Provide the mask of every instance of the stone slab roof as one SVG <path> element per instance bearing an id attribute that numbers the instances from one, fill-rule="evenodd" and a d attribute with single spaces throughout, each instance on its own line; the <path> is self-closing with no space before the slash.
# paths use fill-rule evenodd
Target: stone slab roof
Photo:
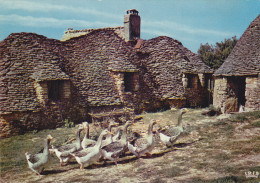
<path id="1" fill-rule="evenodd" d="M 51 39 L 32 33 L 16 33 L 12 34 L 0 43 L 0 79 L 0 111 L 1 113 L 13 111 L 18 111 L 35 110 L 39 108 L 39 104 L 36 98 L 35 89 L 33 84 L 35 80 L 52 79 L 68 79 L 68 76 L 59 68 L 58 63 L 60 58 L 59 55 L 60 42 L 56 40 Z M 47 76 L 48 73 L 52 73 L 52 76 Z M 40 70 L 35 70 L 40 67 Z"/>
<path id="2" fill-rule="evenodd" d="M 41 62 L 45 64 L 38 65 L 33 69 L 34 71 L 31 76 L 35 81 L 41 81 L 58 80 L 69 80 L 70 78 L 67 74 L 60 70 L 62 69 L 56 64 L 51 62 Z"/>
<path id="3" fill-rule="evenodd" d="M 184 93 L 184 87 L 183 89 L 182 79 L 183 73 L 191 73 L 195 74 L 200 73 L 213 73 L 213 71 L 201 61 L 199 57 L 183 46 L 180 42 L 169 37 L 163 36 L 162 36 L 148 40 L 145 40 L 137 51 L 137 53 L 142 61 L 140 63 L 141 67 L 145 67 L 148 72 L 144 75 L 145 79 L 153 92 L 153 94 L 162 98 L 175 98 L 182 97 Z"/>
<path id="4" fill-rule="evenodd" d="M 49 39 L 43 36 L 32 33 L 18 33 L 12 34 L 4 40 L 0 42 L 0 113 L 6 112 L 36 110 L 40 108 L 36 95 L 33 82 L 37 81 L 56 80 L 70 80 L 72 84 L 72 88 L 76 90 L 83 102 L 90 106 L 122 105 L 116 86 L 114 78 L 111 76 L 111 72 L 140 72 L 144 87 L 149 89 L 148 93 L 156 96 L 160 98 L 171 98 L 182 97 L 184 90 L 182 84 L 182 77 L 183 73 L 207 73 L 212 71 L 199 59 L 199 57 L 186 48 L 178 41 L 168 37 L 163 36 L 144 41 L 136 49 L 133 41 L 125 42 L 123 38 L 119 36 L 115 29 L 96 29 L 87 34 L 64 41 Z"/>
<path id="5" fill-rule="evenodd" d="M 61 41 L 65 41 L 75 37 L 77 37 L 88 34 L 94 31 L 101 30 L 111 30 L 115 31 L 116 34 L 118 34 L 118 36 L 124 39 L 124 27 L 119 26 L 117 27 L 110 27 L 104 28 L 90 29 L 76 30 L 70 29 L 64 32 L 64 34 L 61 40 Z"/>
<path id="6" fill-rule="evenodd" d="M 221 76 L 219 75 L 228 76 L 235 76 L 252 75 L 256 75 L 260 73 L 260 15 L 258 15 L 258 16 L 249 26 L 243 34 L 236 44 L 234 48 L 228 57 L 218 70 L 213 74 L 216 76 Z"/>
<path id="7" fill-rule="evenodd" d="M 124 72 L 130 72 L 137 71 L 136 66 L 131 62 L 131 58 L 129 58 L 129 54 L 131 47 L 121 38 L 113 30 L 105 29 L 98 29 L 100 30 L 95 30 L 90 33 L 77 38 L 73 38 L 69 40 L 64 42 L 66 49 L 63 55 L 66 60 L 65 66 L 71 74 L 73 82 L 78 87 L 79 91 L 82 95 L 87 97 L 89 105 L 117 105 L 121 104 L 117 89 L 116 88 L 114 79 L 111 76 L 111 71 Z"/>

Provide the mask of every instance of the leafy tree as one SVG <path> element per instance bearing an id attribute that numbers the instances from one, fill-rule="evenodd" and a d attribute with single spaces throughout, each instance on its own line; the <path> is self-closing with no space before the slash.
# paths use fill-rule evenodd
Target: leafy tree
<path id="1" fill-rule="evenodd" d="M 214 69 L 218 69 L 231 52 L 237 42 L 237 40 L 236 36 L 225 40 L 221 42 L 218 42 L 214 45 L 210 45 L 207 43 L 203 45 L 202 43 L 198 51 L 198 54 L 202 60 L 203 61 L 209 66 Z"/>

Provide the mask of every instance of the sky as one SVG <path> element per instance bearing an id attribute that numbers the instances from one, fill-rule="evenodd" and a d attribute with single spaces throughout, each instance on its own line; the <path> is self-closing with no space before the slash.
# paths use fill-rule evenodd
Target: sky
<path id="1" fill-rule="evenodd" d="M 240 37 L 249 25 L 260 13 L 260 0 L 0 0 L 0 42 L 12 33 L 23 32 L 31 32 L 46 36 L 46 37 L 56 39 L 61 39 L 64 33 L 69 27 L 75 30 L 110 27 L 123 26 L 123 18 L 127 10 L 132 9 L 137 9 L 141 18 L 141 38 L 145 40 L 160 36 L 169 36 L 181 42 L 187 48 L 196 53 L 201 44 L 214 44 L 225 40 L 234 36 Z"/>

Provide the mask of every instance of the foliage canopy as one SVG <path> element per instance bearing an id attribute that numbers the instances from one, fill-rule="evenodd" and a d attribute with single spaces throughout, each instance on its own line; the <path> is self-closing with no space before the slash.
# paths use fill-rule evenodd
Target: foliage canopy
<path id="1" fill-rule="evenodd" d="M 237 39 L 235 35 L 234 37 L 227 39 L 221 42 L 216 42 L 216 44 L 214 45 L 209 45 L 208 43 L 204 44 L 201 44 L 199 50 L 198 49 L 198 54 L 202 60 L 203 61 L 210 67 L 216 70 L 217 69 L 221 66 L 224 61 L 228 56 L 229 55 L 236 44 L 237 43 Z"/>

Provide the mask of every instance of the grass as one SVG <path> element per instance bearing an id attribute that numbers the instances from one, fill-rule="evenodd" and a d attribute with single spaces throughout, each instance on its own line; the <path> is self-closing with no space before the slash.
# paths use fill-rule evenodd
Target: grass
<path id="1" fill-rule="evenodd" d="M 163 179 L 158 177 L 156 178 L 152 180 L 151 179 L 151 183 L 167 183 L 167 181 L 163 180 L 161 180 Z"/>
<path id="2" fill-rule="evenodd" d="M 252 123 L 252 126 L 256 128 L 256 127 L 260 127 L 260 120 L 257 120 L 259 121 L 254 121 L 256 122 Z"/>
<path id="3" fill-rule="evenodd" d="M 200 136 L 202 140 L 197 141 L 191 145 L 187 146 L 181 150 L 176 150 L 159 157 L 154 158 L 158 161 L 147 164 L 146 161 L 152 161 L 153 159 L 134 160 L 132 161 L 134 170 L 130 169 L 124 169 L 124 174 L 119 174 L 130 178 L 136 176 L 143 177 L 150 180 L 150 182 L 166 182 L 176 177 L 181 177 L 191 170 L 206 171 L 214 172 L 217 176 L 224 175 L 224 177 L 207 180 L 202 178 L 196 178 L 196 173 L 191 182 L 249 182 L 253 180 L 244 178 L 240 170 L 256 171 L 260 171 L 260 166 L 247 167 L 251 166 L 247 163 L 240 165 L 230 164 L 236 160 L 240 160 L 241 156 L 246 156 L 260 153 L 260 136 L 255 136 L 236 139 L 234 136 L 237 125 L 242 125 L 241 131 L 246 130 L 254 130 L 260 127 L 260 112 L 252 112 L 233 115 L 228 119 L 209 121 L 214 118 L 201 116 L 201 110 L 194 109 L 190 109 L 190 111 L 183 116 L 183 121 L 186 126 L 185 138 L 189 138 L 191 132 L 196 132 Z M 55 145 L 62 144 L 70 139 L 75 137 L 76 127 L 73 128 L 61 128 L 54 130 L 45 130 L 37 132 L 32 132 L 0 140 L 1 152 L 1 164 L 0 168 L 1 176 L 4 175 L 10 177 L 11 173 L 22 174 L 22 179 L 27 181 L 26 176 L 30 175 L 25 158 L 24 153 L 28 151 L 33 154 L 39 152 L 43 146 L 44 140 L 49 133 L 56 139 L 51 143 Z M 142 122 L 146 125 L 153 119 L 160 119 L 164 125 L 169 121 L 173 121 L 177 122 L 177 111 L 167 111 L 143 114 Z M 95 182 L 97 168 L 96 170 L 87 169 L 89 174 L 71 178 L 70 182 L 83 182 L 81 181 Z M 55 159 L 53 167 L 59 166 L 58 158 L 52 157 Z M 200 121 L 202 118 L 204 122 L 199 124 L 195 124 L 196 121 Z M 46 180 L 50 176 L 60 176 L 55 174 L 45 176 Z M 74 166 L 78 168 L 77 163 L 68 167 Z M 118 171 L 116 168 L 110 171 Z M 158 158 L 163 158 L 159 162 Z M 90 180 L 91 176 L 95 178 Z M 65 167 L 64 171 L 67 171 Z"/>
<path id="4" fill-rule="evenodd" d="M 181 168 L 180 168 L 177 166 L 173 166 L 165 168 L 164 168 L 158 171 L 157 174 L 163 175 L 162 176 L 167 178 L 171 178 L 182 175 L 185 171 Z"/>
<path id="5" fill-rule="evenodd" d="M 229 121 L 234 122 L 244 122 L 248 120 L 252 120 L 259 119 L 260 117 L 260 111 L 251 111 L 253 112 L 248 112 L 235 114 L 230 117 L 229 120 Z"/>
<path id="6" fill-rule="evenodd" d="M 28 152 L 32 154 L 38 153 L 43 148 L 44 144 L 44 140 L 48 134 L 51 134 L 55 139 L 53 144 L 61 144 L 68 140 L 70 138 L 74 137 L 75 135 L 74 130 L 76 129 L 68 128 L 62 128 L 58 130 L 44 130 L 37 132 L 39 133 L 32 132 L 21 135 L 16 135 L 9 138 L 2 139 L 0 140 L 1 154 L 1 163 L 0 170 L 1 174 L 5 173 L 10 171 L 23 172 L 26 167 L 27 170 L 27 163 L 25 157 L 25 152 Z"/>
<path id="7" fill-rule="evenodd" d="M 195 179 L 190 182 L 194 183 L 234 183 L 241 182 L 241 183 L 245 181 L 246 181 L 246 179 L 242 177 L 232 176 L 229 176 L 225 177 L 216 179 L 208 180 L 204 180 L 200 178 Z"/>

